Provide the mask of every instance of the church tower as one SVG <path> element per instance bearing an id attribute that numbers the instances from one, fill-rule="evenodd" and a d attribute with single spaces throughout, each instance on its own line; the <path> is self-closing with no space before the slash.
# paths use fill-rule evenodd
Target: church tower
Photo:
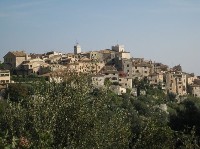
<path id="1" fill-rule="evenodd" d="M 77 54 L 81 53 L 81 47 L 77 42 L 76 45 L 74 47 L 74 54 Z"/>

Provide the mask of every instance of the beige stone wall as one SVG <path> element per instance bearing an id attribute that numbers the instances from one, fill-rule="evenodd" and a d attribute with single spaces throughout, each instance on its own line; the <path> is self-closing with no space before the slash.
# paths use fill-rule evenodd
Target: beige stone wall
<path id="1" fill-rule="evenodd" d="M 118 55 L 122 58 L 125 59 L 130 59 L 131 57 L 131 56 L 130 52 L 122 52 Z"/>
<path id="2" fill-rule="evenodd" d="M 22 62 L 26 60 L 26 57 L 16 57 L 16 63 L 15 67 L 17 68 L 18 66 L 22 64 Z"/>
<path id="3" fill-rule="evenodd" d="M 28 62 L 24 64 L 23 65 L 24 70 L 32 70 L 33 73 L 37 73 L 41 74 L 41 70 L 42 68 L 46 68 L 50 65 L 42 61 L 30 61 L 32 62 Z"/>
<path id="4" fill-rule="evenodd" d="M 177 87 L 178 93 L 176 94 L 181 95 L 186 95 L 187 94 L 186 87 L 186 75 L 184 74 L 183 73 L 180 77 L 179 74 L 176 80 L 177 80 Z"/>
<path id="5" fill-rule="evenodd" d="M 105 65 L 105 63 L 101 62 L 79 62 L 72 64 L 68 65 L 69 69 L 76 72 L 81 73 L 88 73 L 97 74 Z"/>
<path id="6" fill-rule="evenodd" d="M 186 83 L 186 75 L 182 73 L 178 73 L 172 72 L 173 73 L 168 72 L 166 75 L 166 90 L 170 92 L 174 93 L 178 95 L 185 95 L 187 94 Z"/>
<path id="7" fill-rule="evenodd" d="M 143 77 L 148 77 L 150 75 L 151 69 L 152 68 L 147 67 L 143 66 L 145 67 L 141 66 L 133 66 L 132 69 L 133 73 L 132 71 L 133 77 L 133 78 L 137 78 L 136 77 L 140 79 L 145 78 Z"/>
<path id="8" fill-rule="evenodd" d="M 200 86 L 193 86 L 192 89 L 192 95 L 195 97 L 200 97 Z"/>
<path id="9" fill-rule="evenodd" d="M 119 77 L 119 85 L 120 83 L 121 87 L 126 88 L 132 88 L 132 78 L 123 77 Z"/>
<path id="10" fill-rule="evenodd" d="M 0 71 L 0 84 L 3 84 L 10 83 L 10 71 L 6 70 L 4 71 Z"/>
<path id="11" fill-rule="evenodd" d="M 188 85 L 190 85 L 194 84 L 194 80 L 198 78 L 195 76 L 193 77 L 188 77 L 187 80 Z"/>
<path id="12" fill-rule="evenodd" d="M 166 76 L 166 90 L 175 94 L 177 93 L 176 90 L 176 81 L 172 73 L 167 73 Z"/>
<path id="13" fill-rule="evenodd" d="M 90 57 L 88 58 L 93 59 L 102 60 L 103 58 L 103 54 L 98 51 L 93 51 L 91 52 L 90 53 Z"/>
<path id="14" fill-rule="evenodd" d="M 163 83 L 163 74 L 160 73 L 158 74 L 148 76 L 149 83 L 152 84 L 158 84 Z"/>

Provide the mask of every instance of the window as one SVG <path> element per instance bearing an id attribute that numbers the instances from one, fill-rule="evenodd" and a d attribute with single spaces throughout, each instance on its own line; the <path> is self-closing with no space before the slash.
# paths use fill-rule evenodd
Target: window
<path id="1" fill-rule="evenodd" d="M 129 72 L 129 70 L 126 71 Z"/>
<path id="2" fill-rule="evenodd" d="M 112 80 L 117 80 L 117 78 L 115 77 L 113 77 Z"/>
<path id="3" fill-rule="evenodd" d="M 184 92 L 186 89 L 186 87 L 184 85 L 183 88 Z"/>
<path id="4" fill-rule="evenodd" d="M 127 64 L 127 67 L 129 67 L 129 64 Z"/>
<path id="5" fill-rule="evenodd" d="M 135 69 L 137 69 L 137 66 L 135 66 Z"/>
<path id="6" fill-rule="evenodd" d="M 147 71 L 144 71 L 144 73 L 147 73 Z"/>

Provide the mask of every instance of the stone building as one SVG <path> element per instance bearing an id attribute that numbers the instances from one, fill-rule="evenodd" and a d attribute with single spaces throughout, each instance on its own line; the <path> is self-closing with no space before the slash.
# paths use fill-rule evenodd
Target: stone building
<path id="1" fill-rule="evenodd" d="M 8 70 L 0 70 L 0 84 L 5 84 L 10 83 L 10 71 Z"/>
<path id="2" fill-rule="evenodd" d="M 198 85 L 195 84 L 190 86 L 191 87 L 192 95 L 195 97 L 200 97 L 200 85 Z"/>
<path id="3" fill-rule="evenodd" d="M 21 70 L 23 70 L 28 75 L 33 73 L 38 75 L 43 74 L 43 70 L 49 66 L 49 64 L 45 63 L 42 59 L 36 58 L 38 59 L 32 59 L 24 61 L 23 62 L 21 66 Z"/>
<path id="4" fill-rule="evenodd" d="M 77 43 L 74 47 L 74 54 L 78 54 L 81 53 L 81 46 Z"/>
<path id="5" fill-rule="evenodd" d="M 114 46 L 112 46 L 112 50 L 116 52 L 125 52 L 125 50 L 124 45 L 120 45 L 118 44 Z"/>
<path id="6" fill-rule="evenodd" d="M 119 85 L 123 88 L 127 88 L 132 89 L 132 78 L 128 77 L 119 77 Z"/>
<path id="7" fill-rule="evenodd" d="M 153 73 L 149 75 L 147 79 L 148 79 L 149 83 L 150 84 L 155 85 L 159 85 L 163 83 L 164 82 L 163 77 L 163 73 Z"/>
<path id="8" fill-rule="evenodd" d="M 15 51 L 11 52 L 8 52 L 4 57 L 4 64 L 8 66 L 6 67 L 9 67 L 9 69 L 14 68 L 14 69 L 19 67 L 22 63 L 24 61 L 29 59 L 28 55 L 23 51 Z"/>
<path id="9" fill-rule="evenodd" d="M 178 72 L 170 71 L 166 73 L 166 90 L 167 92 L 171 92 L 178 95 L 186 95 L 187 93 L 186 84 L 187 86 L 186 82 L 187 84 L 186 78 L 187 80 L 186 76 L 187 75 L 181 72 Z"/>
<path id="10" fill-rule="evenodd" d="M 136 78 L 138 78 L 140 80 L 146 77 L 147 78 L 152 72 L 152 65 L 148 63 L 144 62 L 140 63 L 133 63 L 132 69 L 132 73 L 133 79 Z"/>
<path id="11" fill-rule="evenodd" d="M 114 83 L 114 82 L 118 83 L 119 79 L 119 73 L 115 67 L 111 66 L 104 66 L 100 71 L 99 73 L 104 75 L 105 79 L 108 79 L 110 82 Z"/>

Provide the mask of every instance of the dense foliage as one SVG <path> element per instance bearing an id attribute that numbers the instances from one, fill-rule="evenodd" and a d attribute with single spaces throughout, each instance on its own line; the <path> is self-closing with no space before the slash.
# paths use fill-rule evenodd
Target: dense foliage
<path id="1" fill-rule="evenodd" d="M 178 104 L 174 96 L 163 94 L 162 90 L 153 88 L 147 84 L 142 82 L 138 82 L 138 86 L 142 89 L 146 89 L 147 95 L 144 96 L 134 97 L 129 93 L 118 96 L 107 89 L 94 89 L 90 84 L 87 76 L 68 74 L 70 76 L 62 83 L 47 83 L 43 81 L 37 82 L 31 84 L 19 84 L 11 85 L 6 92 L 6 100 L 0 101 L 0 148 L 73 148 L 78 149 L 93 148 L 108 149 L 117 148 L 121 149 L 150 148 L 199 148 L 199 143 L 198 141 L 200 133 L 199 129 L 200 101 L 198 98 L 189 98 Z"/>

